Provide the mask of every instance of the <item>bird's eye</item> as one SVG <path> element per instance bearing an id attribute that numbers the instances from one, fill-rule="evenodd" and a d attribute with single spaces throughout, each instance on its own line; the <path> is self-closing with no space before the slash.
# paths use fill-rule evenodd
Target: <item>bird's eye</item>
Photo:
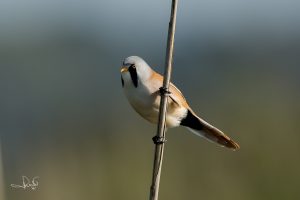
<path id="1" fill-rule="evenodd" d="M 133 68 L 135 69 L 136 68 L 134 64 L 133 64 L 129 66 Z"/>

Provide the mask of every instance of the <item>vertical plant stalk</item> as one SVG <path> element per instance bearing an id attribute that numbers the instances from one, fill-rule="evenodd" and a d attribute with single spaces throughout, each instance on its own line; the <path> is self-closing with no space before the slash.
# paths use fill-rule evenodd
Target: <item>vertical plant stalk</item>
<path id="1" fill-rule="evenodd" d="M 169 85 L 171 77 L 172 65 L 173 58 L 174 40 L 176 20 L 177 8 L 178 0 L 172 0 L 171 13 L 168 31 L 168 35 L 166 53 L 165 69 L 164 74 L 163 85 L 161 91 L 161 96 L 159 114 L 159 119 L 156 138 L 158 138 L 163 142 L 159 143 L 156 143 L 153 170 L 152 182 L 150 190 L 150 200 L 158 200 L 158 196 L 161 172 L 163 157 L 166 126 L 166 122 L 167 100 L 169 93 L 168 94 L 169 89 Z"/>

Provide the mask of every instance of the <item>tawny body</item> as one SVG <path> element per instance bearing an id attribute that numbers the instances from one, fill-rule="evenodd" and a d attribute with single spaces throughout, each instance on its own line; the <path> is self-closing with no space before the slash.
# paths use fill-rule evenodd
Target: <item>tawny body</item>
<path id="1" fill-rule="evenodd" d="M 141 82 L 137 88 L 136 88 L 129 84 L 125 84 L 124 87 L 125 94 L 134 110 L 138 113 L 144 118 L 150 122 L 155 124 L 158 122 L 158 118 L 160 101 L 160 96 L 159 89 L 161 85 L 163 78 L 161 75 L 153 71 L 151 79 L 161 80 L 157 82 Z M 187 113 L 187 109 L 188 105 L 186 101 L 179 90 L 171 83 L 169 89 L 171 93 L 168 99 L 168 103 L 166 119 L 166 126 L 169 128 L 179 126 L 181 120 Z"/>
<path id="2" fill-rule="evenodd" d="M 125 59 L 123 63 L 123 67 L 121 69 L 121 77 L 123 89 L 128 100 L 131 105 L 138 114 L 150 122 L 156 124 L 158 121 L 160 98 L 159 88 L 163 85 L 163 77 L 151 69 L 148 65 L 142 58 L 136 56 L 132 56 Z M 238 149 L 239 145 L 232 140 L 220 130 L 203 120 L 194 113 L 188 104 L 181 92 L 171 82 L 169 88 L 170 93 L 168 100 L 166 119 L 166 126 L 170 128 L 179 126 L 183 126 L 187 128 L 196 135 L 203 137 L 222 146 L 225 146 L 232 149 Z"/>

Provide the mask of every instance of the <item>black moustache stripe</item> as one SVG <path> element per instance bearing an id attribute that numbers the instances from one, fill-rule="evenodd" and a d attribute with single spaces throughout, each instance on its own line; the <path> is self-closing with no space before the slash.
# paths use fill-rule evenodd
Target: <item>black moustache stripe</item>
<path id="1" fill-rule="evenodd" d="M 138 79 L 137 72 L 135 66 L 134 68 L 132 64 L 129 68 L 129 72 L 133 83 L 136 88 L 138 85 Z"/>
<path id="2" fill-rule="evenodd" d="M 122 87 L 124 87 L 124 81 L 121 75 L 121 79 Z"/>

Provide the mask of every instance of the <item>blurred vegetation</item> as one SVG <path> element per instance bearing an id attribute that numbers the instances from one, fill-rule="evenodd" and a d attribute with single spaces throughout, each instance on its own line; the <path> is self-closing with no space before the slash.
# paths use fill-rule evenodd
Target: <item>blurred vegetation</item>
<path id="1" fill-rule="evenodd" d="M 4 1 L 7 5 L 1 6 L 0 53 L 0 132 L 3 174 L 2 184 L 4 188 L 6 200 L 64 199 L 148 199 L 154 148 L 151 139 L 157 128 L 142 119 L 130 108 L 122 92 L 119 71 L 122 58 L 136 54 L 142 57 L 160 73 L 163 69 L 169 10 L 169 2 L 154 1 L 142 3 L 134 0 L 123 2 L 104 1 L 70 2 L 65 0 L 40 3 L 32 0 L 25 3 Z M 193 135 L 183 128 L 170 129 L 167 134 L 167 142 L 160 189 L 160 199 L 238 199 L 248 200 L 259 199 L 299 199 L 300 165 L 300 128 L 299 124 L 300 112 L 300 56 L 299 5 L 288 2 L 272 4 L 273 10 L 268 10 L 268 1 L 236 4 L 231 0 L 219 8 L 215 2 L 207 1 L 180 2 L 175 47 L 174 67 L 172 80 L 182 90 L 194 110 L 208 121 L 220 128 L 240 144 L 241 150 L 234 152 L 217 146 Z M 39 176 L 39 188 L 35 191 L 10 188 L 10 183 L 21 184 L 21 175 L 30 177 Z"/>

